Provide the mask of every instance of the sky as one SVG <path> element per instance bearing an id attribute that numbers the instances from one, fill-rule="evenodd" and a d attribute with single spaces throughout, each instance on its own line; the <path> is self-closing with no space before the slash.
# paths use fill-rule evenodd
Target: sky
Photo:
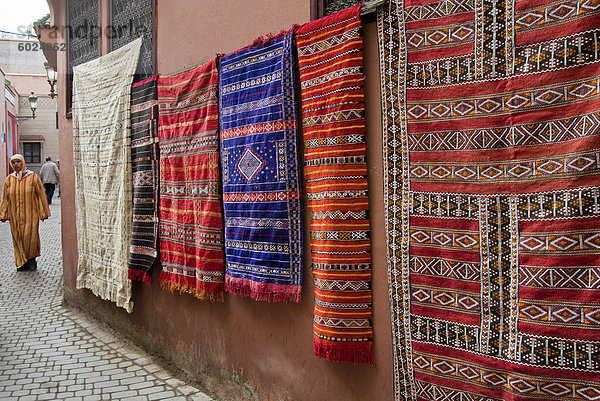
<path id="1" fill-rule="evenodd" d="M 31 27 L 32 23 L 45 15 L 49 13 L 48 4 L 46 0 L 0 0 L 0 30 L 18 33 L 24 33 L 27 28 Z"/>

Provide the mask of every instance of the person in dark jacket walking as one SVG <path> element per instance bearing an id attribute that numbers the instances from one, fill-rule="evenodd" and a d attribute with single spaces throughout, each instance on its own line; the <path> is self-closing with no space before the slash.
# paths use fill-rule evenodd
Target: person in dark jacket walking
<path id="1" fill-rule="evenodd" d="M 52 162 L 51 157 L 46 157 L 46 163 L 40 168 L 40 175 L 45 191 L 48 203 L 48 204 L 52 204 L 52 200 L 53 196 L 56 186 L 59 182 L 59 170 L 56 164 Z"/>

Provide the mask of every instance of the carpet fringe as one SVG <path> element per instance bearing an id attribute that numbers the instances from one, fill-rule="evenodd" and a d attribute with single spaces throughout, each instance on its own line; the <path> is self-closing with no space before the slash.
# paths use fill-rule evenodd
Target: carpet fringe
<path id="1" fill-rule="evenodd" d="M 371 343 L 360 344 L 356 344 L 352 346 L 343 347 L 324 344 L 316 339 L 314 341 L 314 352 L 317 357 L 322 358 L 335 362 L 348 362 L 356 364 L 368 364 L 374 367 L 374 363 L 371 346 Z"/>
<path id="2" fill-rule="evenodd" d="M 102 299 L 116 303 L 117 306 L 125 309 L 128 313 L 132 313 L 134 302 L 124 294 L 131 294 L 131 281 L 127 279 L 123 287 L 118 287 L 116 282 L 111 285 L 107 286 L 97 281 L 90 275 L 89 271 L 78 265 L 78 275 L 76 283 L 76 289 L 87 289 Z M 126 287 L 128 283 L 129 288 Z"/>
<path id="3" fill-rule="evenodd" d="M 260 36 L 254 40 L 252 44 L 247 47 L 263 46 L 267 44 L 273 40 L 283 36 L 289 35 L 291 33 L 300 25 L 295 24 L 289 29 L 285 29 L 277 33 L 272 33 L 272 32 L 262 36 Z"/>
<path id="4" fill-rule="evenodd" d="M 299 303 L 301 300 L 301 287 L 297 286 L 281 285 L 265 283 L 259 283 L 249 280 L 236 278 L 226 275 L 225 290 L 230 293 L 251 298 L 258 301 L 271 302 L 294 302 Z"/>
<path id="5" fill-rule="evenodd" d="M 223 292 L 210 292 L 193 286 L 185 283 L 179 283 L 161 279 L 160 282 L 160 286 L 161 290 L 165 290 L 174 293 L 187 294 L 191 294 L 196 298 L 203 301 L 219 302 L 222 303 L 224 302 L 224 296 Z"/>
<path id="6" fill-rule="evenodd" d="M 239 49 L 232 53 L 231 54 L 248 49 L 254 47 L 267 45 L 270 42 L 276 39 L 290 34 L 301 25 L 295 24 L 289 29 L 285 29 L 278 33 L 269 33 L 265 35 L 261 36 L 257 38 L 249 45 Z M 218 58 L 225 56 L 225 54 L 217 54 Z"/>

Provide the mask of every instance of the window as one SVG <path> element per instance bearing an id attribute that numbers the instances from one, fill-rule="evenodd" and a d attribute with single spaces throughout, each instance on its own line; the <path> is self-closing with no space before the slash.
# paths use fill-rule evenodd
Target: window
<path id="1" fill-rule="evenodd" d="M 364 0 L 311 0 L 311 19 L 317 19 L 334 13 L 341 10 L 364 2 Z"/>
<path id="2" fill-rule="evenodd" d="M 108 43 L 108 49 L 115 50 L 143 35 L 144 39 L 142 44 L 139 61 L 137 67 L 134 82 L 148 78 L 154 75 L 155 55 L 153 45 L 154 23 L 153 17 L 156 0 L 114 0 L 105 2 L 100 0 L 68 0 L 69 33 L 68 38 L 68 60 L 70 71 L 70 84 L 66 87 L 67 117 L 71 117 L 72 84 L 73 76 L 72 67 L 94 59 L 100 56 L 100 43 Z M 109 6 L 109 16 L 100 18 L 99 6 L 100 2 Z"/>
<path id="3" fill-rule="evenodd" d="M 23 142 L 23 154 L 26 164 L 41 164 L 41 143 L 37 142 Z"/>
<path id="4" fill-rule="evenodd" d="M 359 0 L 331 0 L 327 1 L 326 11 L 326 15 L 332 14 L 343 9 L 348 8 L 362 3 L 365 1 Z"/>
<path id="5" fill-rule="evenodd" d="M 5 141 L 6 143 L 7 141 L 7 147 L 9 154 L 8 156 L 10 157 L 13 155 L 12 140 L 12 135 L 13 137 L 12 130 L 13 132 L 12 120 L 9 115 L 9 117 L 7 121 L 7 137 Z"/>
<path id="6" fill-rule="evenodd" d="M 99 40 L 97 32 L 94 28 L 99 26 L 99 15 L 98 0 L 68 0 L 67 4 L 68 14 L 68 29 L 67 36 L 68 50 L 67 54 L 69 67 L 69 84 L 67 85 L 65 97 L 67 104 L 67 117 L 70 118 L 71 110 L 73 75 L 72 67 L 86 62 L 96 58 L 100 55 Z"/>
<path id="7" fill-rule="evenodd" d="M 69 59 L 72 67 L 78 65 L 96 58 L 99 56 L 99 38 L 97 32 L 94 28 L 99 26 L 99 18 L 98 0 L 69 0 L 68 5 L 69 33 Z"/>
<path id="8" fill-rule="evenodd" d="M 142 80 L 151 77 L 153 73 L 153 12 L 154 0 L 112 0 L 111 14 L 112 40 L 112 49 L 115 50 L 143 35 L 143 40 L 138 64 L 134 81 Z"/>

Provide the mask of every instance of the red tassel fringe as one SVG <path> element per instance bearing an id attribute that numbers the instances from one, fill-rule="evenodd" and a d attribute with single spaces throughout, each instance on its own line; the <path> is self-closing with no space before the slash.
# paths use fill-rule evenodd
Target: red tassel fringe
<path id="1" fill-rule="evenodd" d="M 160 286 L 161 290 L 165 290 L 173 293 L 190 294 L 203 301 L 219 302 L 222 303 L 224 302 L 223 284 L 207 283 L 207 287 L 203 288 L 200 288 L 194 277 L 182 277 L 182 276 L 162 271 L 159 278 Z"/>
<path id="2" fill-rule="evenodd" d="M 226 275 L 225 290 L 230 293 L 251 298 L 258 301 L 273 302 L 294 302 L 299 303 L 301 299 L 301 286 L 291 286 L 263 283 L 259 283 L 249 280 L 236 278 Z"/>
<path id="3" fill-rule="evenodd" d="M 266 35 L 258 37 L 249 47 L 260 46 L 266 45 L 268 43 L 273 40 L 291 33 L 300 26 L 298 24 L 294 24 L 292 28 L 285 30 L 283 30 L 277 34 L 270 33 Z"/>
<path id="4" fill-rule="evenodd" d="M 357 344 L 354 346 L 335 346 L 324 344 L 315 338 L 314 343 L 314 352 L 317 357 L 322 358 L 335 362 L 348 362 L 356 364 L 368 364 L 373 366 L 374 364 L 371 347 L 371 343 Z"/>
<path id="5" fill-rule="evenodd" d="M 151 286 L 152 284 L 152 276 L 144 271 L 139 270 L 129 269 L 128 272 L 128 278 L 129 280 L 142 282 L 147 285 Z"/>

